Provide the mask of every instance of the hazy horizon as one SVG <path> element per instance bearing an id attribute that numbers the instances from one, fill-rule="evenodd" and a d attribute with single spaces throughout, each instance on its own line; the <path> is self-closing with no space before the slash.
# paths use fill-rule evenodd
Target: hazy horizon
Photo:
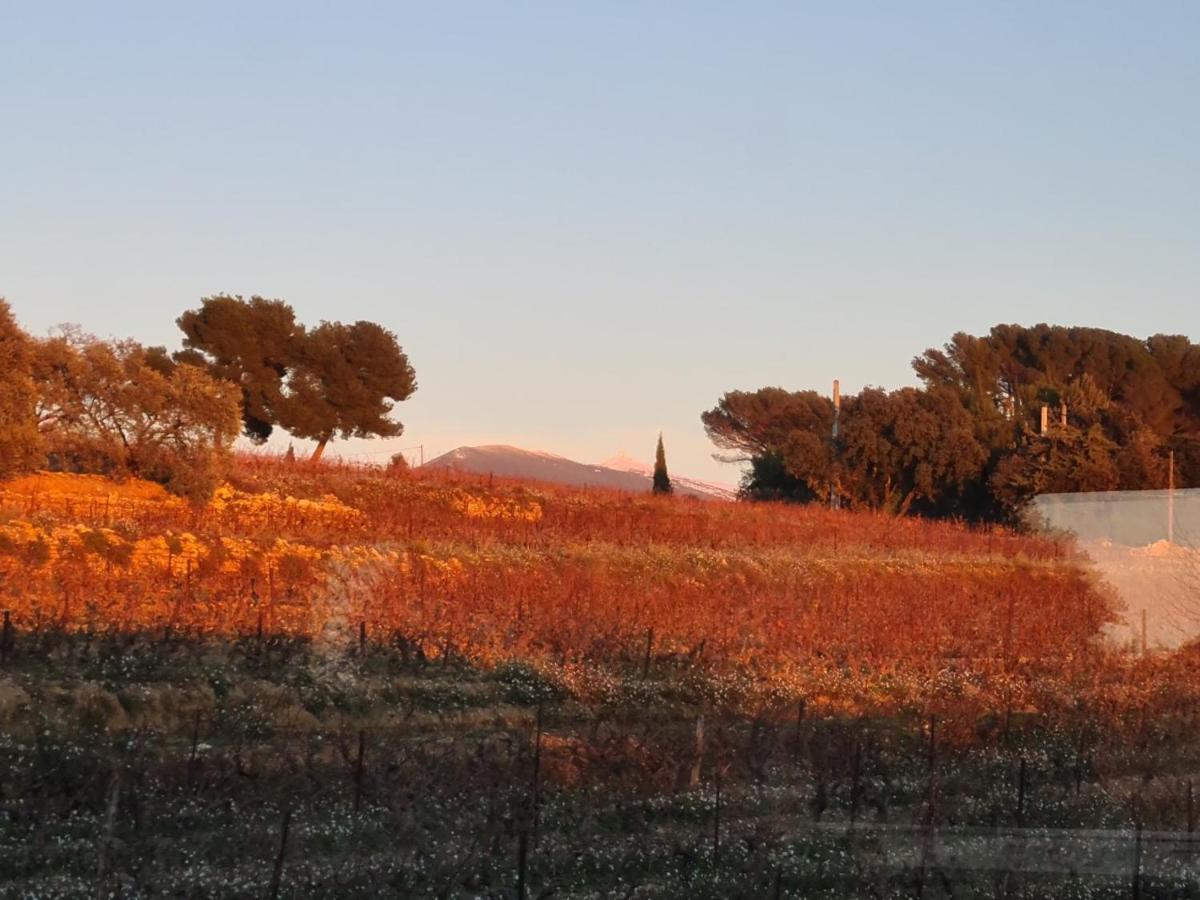
<path id="1" fill-rule="evenodd" d="M 661 430 L 674 473 L 735 483 L 736 468 L 714 462 L 699 417 L 725 391 L 777 384 L 794 389 L 912 384 L 911 357 L 961 330 L 980 332 L 999 322 L 1089 325 L 1142 336 L 1164 331 L 1199 338 L 1200 124 L 1194 114 L 1200 8 L 1193 4 L 907 5 L 680 4 L 382 6 L 122 4 L 104 8 L 69 3 L 0 8 L 0 123 L 0 292 L 32 333 L 72 321 L 95 333 L 177 347 L 176 316 L 216 292 L 286 298 L 302 321 L 372 319 L 395 331 L 416 369 L 420 390 L 396 411 L 407 433 L 392 441 L 333 443 L 331 453 L 385 455 L 420 443 L 427 459 L 461 445 L 508 444 L 598 463 L 620 452 L 649 461 Z"/>

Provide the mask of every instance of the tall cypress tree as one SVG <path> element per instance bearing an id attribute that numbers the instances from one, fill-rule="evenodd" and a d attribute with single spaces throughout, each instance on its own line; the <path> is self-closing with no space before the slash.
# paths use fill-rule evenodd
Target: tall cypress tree
<path id="1" fill-rule="evenodd" d="M 653 477 L 653 494 L 670 494 L 673 490 L 667 469 L 663 440 L 660 432 L 657 444 Z"/>

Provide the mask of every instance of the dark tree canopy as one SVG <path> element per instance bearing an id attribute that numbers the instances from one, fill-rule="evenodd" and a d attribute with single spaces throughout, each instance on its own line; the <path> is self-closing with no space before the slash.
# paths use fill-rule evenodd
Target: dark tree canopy
<path id="1" fill-rule="evenodd" d="M 839 462 L 839 480 L 844 499 L 876 510 L 904 514 L 915 508 L 932 508 L 959 495 L 970 481 L 980 476 L 986 456 L 974 433 L 970 415 L 953 394 L 943 390 L 922 391 L 912 387 L 888 393 L 878 389 L 866 389 L 843 404 Z"/>
<path id="2" fill-rule="evenodd" d="M 740 495 L 746 499 L 806 503 L 821 499 L 809 484 L 792 473 L 782 455 L 776 452 L 768 452 L 761 455 L 751 457 L 747 462 L 749 467 L 742 480 Z"/>
<path id="3" fill-rule="evenodd" d="M 303 332 L 296 321 L 293 309 L 281 300 L 252 296 L 248 301 L 239 296 L 216 295 L 202 300 L 200 308 L 184 312 L 176 322 L 184 334 L 184 350 L 175 355 L 178 361 L 204 365 L 215 377 L 232 382 L 241 388 L 244 432 L 257 443 L 264 442 L 278 423 L 284 383 Z"/>
<path id="4" fill-rule="evenodd" d="M 843 398 L 840 440 L 831 441 L 832 401 L 811 391 L 789 392 L 781 388 L 729 392 L 701 418 L 715 445 L 751 465 L 742 484 L 745 496 L 810 501 L 828 498 L 831 489 L 847 505 L 897 512 L 1015 522 L 1030 499 L 1040 492 L 1156 488 L 1165 485 L 1168 451 L 1175 451 L 1178 484 L 1200 484 L 1200 348 L 1183 336 L 1158 335 L 1144 340 L 1093 328 L 999 325 L 982 337 L 958 332 L 944 347 L 927 350 L 912 361 L 923 387 L 887 392 L 873 388 Z M 1041 433 L 1042 407 L 1048 407 L 1048 430 Z"/>
<path id="5" fill-rule="evenodd" d="M 205 366 L 214 376 L 236 383 L 242 390 L 244 431 L 251 439 L 263 443 L 277 426 L 296 436 L 318 441 L 314 457 L 319 459 L 328 441 L 336 437 L 397 436 L 404 426 L 389 417 L 395 403 L 408 398 L 416 389 L 415 374 L 394 334 L 375 323 L 360 321 L 349 325 L 326 321 L 309 331 L 296 321 L 293 309 L 281 300 L 220 295 L 203 299 L 200 309 L 185 312 L 177 321 L 184 334 L 184 350 L 174 355 L 177 361 Z"/>
<path id="6" fill-rule="evenodd" d="M 132 341 L 100 341 L 68 325 L 56 337 L 34 342 L 18 327 L 7 304 L 0 298 L 0 478 L 45 464 L 69 470 L 136 476 L 159 481 L 178 493 L 202 500 L 215 486 L 238 425 L 253 441 L 264 442 L 276 427 L 316 441 L 315 460 L 333 437 L 396 436 L 404 427 L 390 416 L 395 404 L 408 398 L 416 389 L 415 373 L 393 333 L 373 322 L 324 322 L 309 331 L 297 322 L 292 307 L 279 299 L 220 295 L 204 298 L 199 308 L 184 312 L 176 321 L 183 332 L 183 349 L 171 355 L 164 347 L 144 347 Z"/>
<path id="7" fill-rule="evenodd" d="M 416 389 L 415 373 L 394 334 L 373 322 L 360 321 L 350 325 L 326 321 L 305 335 L 298 345 L 289 377 L 282 424 L 292 434 L 319 442 L 313 458 L 319 458 L 327 442 L 334 437 L 398 436 L 403 430 L 402 424 L 388 417 L 395 403 L 407 399 Z"/>
<path id="8" fill-rule="evenodd" d="M 725 394 L 714 409 L 702 414 L 701 419 L 710 438 L 720 449 L 735 451 L 731 459 L 737 461 L 747 460 L 779 448 L 798 432 L 829 433 L 833 418 L 832 401 L 814 391 L 790 392 L 780 387 L 766 387 L 753 392 L 735 391 Z"/>
<path id="9" fill-rule="evenodd" d="M 715 408 L 702 414 L 701 419 L 710 438 L 719 448 L 734 452 L 724 460 L 750 463 L 750 470 L 743 479 L 742 494 L 750 499 L 784 499 L 805 502 L 828 493 L 831 476 L 831 451 L 830 435 L 833 418 L 833 402 L 813 391 L 791 392 L 779 387 L 767 387 L 754 392 L 736 391 L 726 393 Z"/>

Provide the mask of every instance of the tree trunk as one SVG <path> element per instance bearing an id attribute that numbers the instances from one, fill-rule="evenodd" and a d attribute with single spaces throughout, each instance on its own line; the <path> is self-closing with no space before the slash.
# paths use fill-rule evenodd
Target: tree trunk
<path id="1" fill-rule="evenodd" d="M 328 435 L 319 439 L 318 443 L 310 459 L 310 462 L 319 462 L 322 457 L 329 439 Z"/>

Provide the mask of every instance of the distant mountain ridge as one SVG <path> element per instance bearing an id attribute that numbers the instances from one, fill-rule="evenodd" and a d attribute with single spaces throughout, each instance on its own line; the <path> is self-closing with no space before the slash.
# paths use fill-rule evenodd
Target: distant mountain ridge
<path id="1" fill-rule="evenodd" d="M 601 465 L 582 463 L 552 454 L 505 445 L 461 446 L 427 462 L 426 468 L 445 468 L 480 474 L 491 474 L 502 477 L 522 478 L 578 486 L 593 486 L 635 492 L 650 492 L 652 467 L 621 454 Z M 737 492 L 729 486 L 672 475 L 672 484 L 678 494 L 706 499 L 733 499 Z"/>

